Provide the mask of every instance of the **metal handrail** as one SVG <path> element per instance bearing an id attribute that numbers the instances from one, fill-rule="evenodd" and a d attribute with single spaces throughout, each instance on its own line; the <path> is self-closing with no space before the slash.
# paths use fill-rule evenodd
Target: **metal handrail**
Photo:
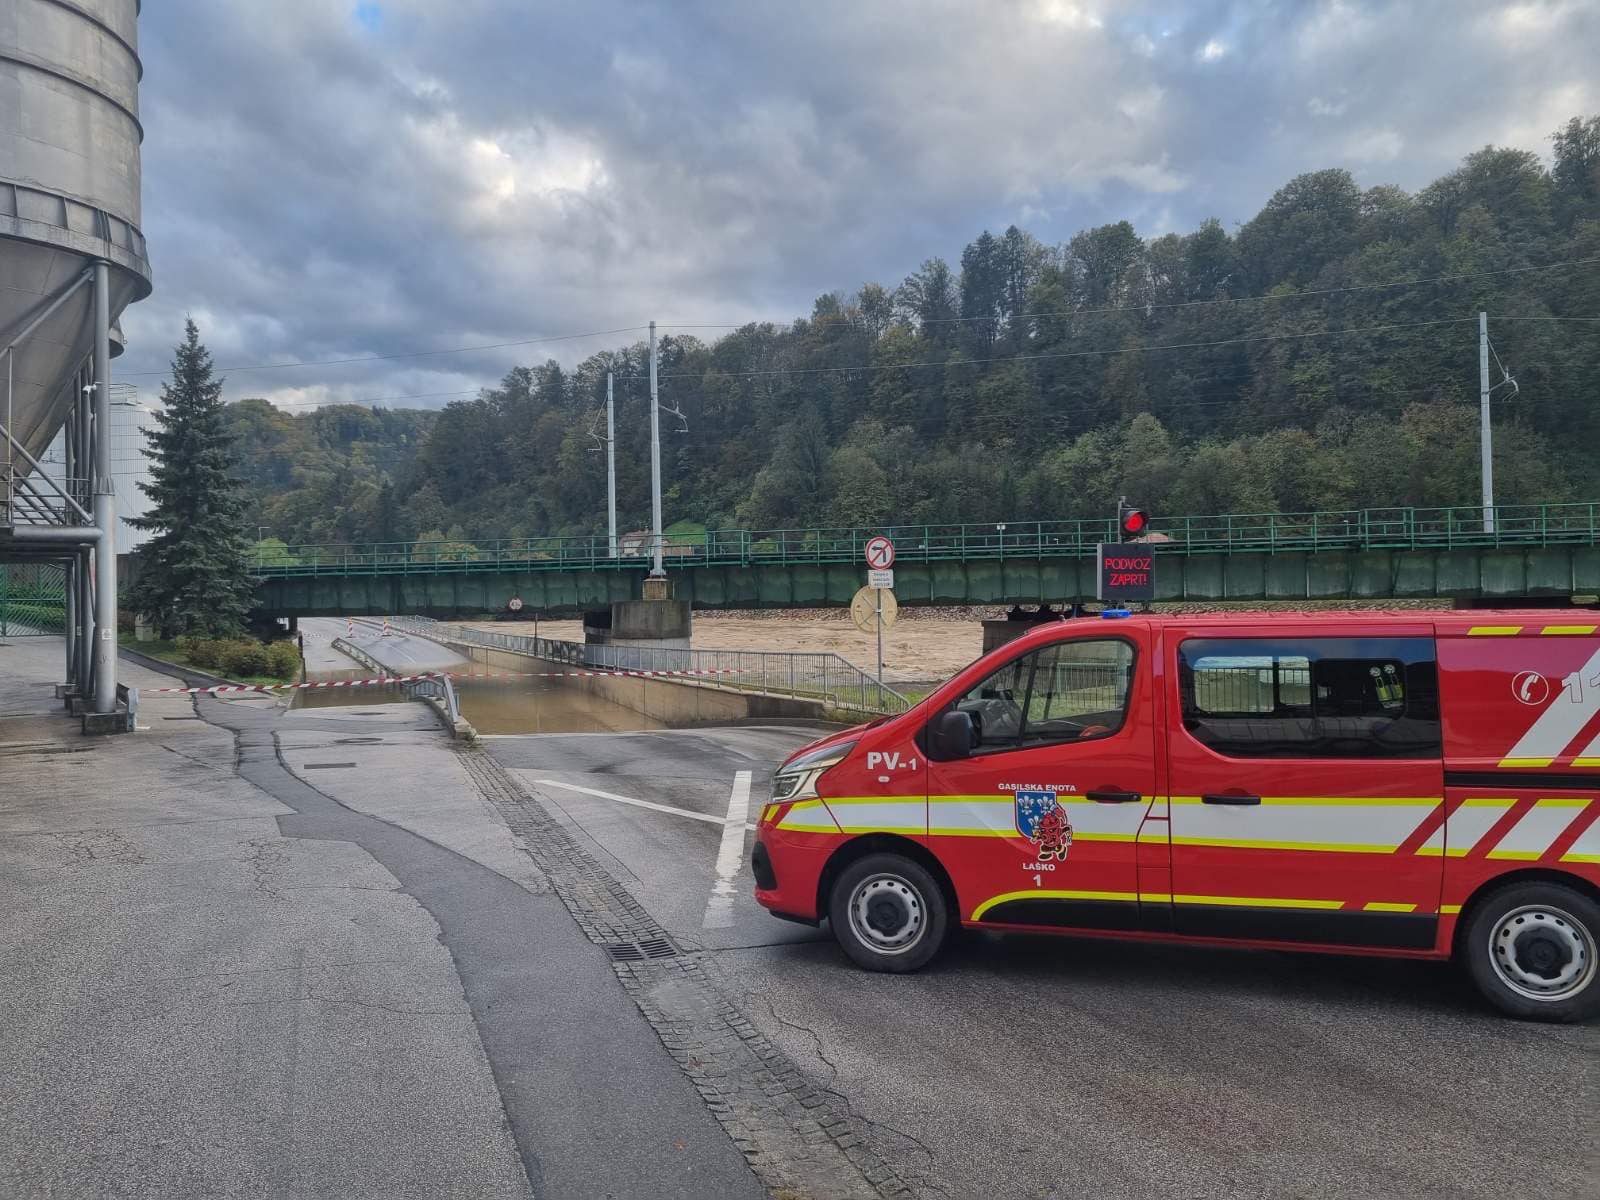
<path id="1" fill-rule="evenodd" d="M 827 707 L 862 713 L 891 714 L 907 711 L 915 702 L 834 653 L 708 650 L 587 644 L 448 625 L 422 617 L 392 617 L 392 625 L 435 641 L 475 645 L 590 670 L 671 674 L 676 682 L 822 701 Z"/>
<path id="2" fill-rule="evenodd" d="M 1245 513 L 1156 517 L 1146 541 L 1161 554 L 1329 552 L 1357 550 L 1406 550 L 1600 544 L 1600 502 L 1498 506 L 1494 531 L 1484 531 L 1482 507 L 1396 507 L 1287 513 Z M 880 533 L 894 538 L 900 563 L 926 563 L 955 560 L 1072 557 L 1091 555 L 1099 543 L 1117 541 L 1115 522 L 1109 519 L 761 530 L 712 530 L 691 538 L 664 537 L 669 564 L 682 567 L 860 563 L 865 540 Z M 605 535 L 523 538 L 474 543 L 447 540 L 424 543 L 316 544 L 277 548 L 260 556 L 255 572 L 263 579 L 325 574 L 354 575 L 435 573 L 494 570 L 644 570 L 650 562 L 650 539 L 642 539 L 625 554 L 613 556 Z"/>

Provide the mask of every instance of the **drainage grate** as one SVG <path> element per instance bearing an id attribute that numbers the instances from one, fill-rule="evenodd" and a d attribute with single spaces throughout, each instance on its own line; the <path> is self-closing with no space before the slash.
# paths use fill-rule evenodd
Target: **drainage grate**
<path id="1" fill-rule="evenodd" d="M 305 763 L 303 769 L 337 769 L 354 768 L 358 765 L 353 762 L 340 762 L 336 763 Z"/>
<path id="2" fill-rule="evenodd" d="M 612 961 L 623 962 L 639 962 L 648 959 L 659 959 L 677 957 L 678 949 L 668 938 L 660 937 L 641 940 L 636 942 L 606 944 L 604 948 Z"/>

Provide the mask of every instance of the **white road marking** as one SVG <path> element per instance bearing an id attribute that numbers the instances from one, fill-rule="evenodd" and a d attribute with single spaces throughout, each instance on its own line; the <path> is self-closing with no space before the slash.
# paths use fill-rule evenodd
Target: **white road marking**
<path id="1" fill-rule="evenodd" d="M 725 819 L 709 814 L 620 795 L 600 790 L 548 779 L 538 779 L 533 781 L 537 786 L 558 788 L 653 811 L 679 816 L 720 826 L 725 825 Z M 750 824 L 745 827 L 753 829 L 754 825 Z M 748 777 L 749 772 L 740 772 Z"/>
<path id="2" fill-rule="evenodd" d="M 734 925 L 733 907 L 736 895 L 734 879 L 743 864 L 745 835 L 749 808 L 752 772 L 745 770 L 736 773 L 731 792 L 716 864 L 717 878 L 713 885 L 702 924 L 704 928 L 725 928 Z"/>

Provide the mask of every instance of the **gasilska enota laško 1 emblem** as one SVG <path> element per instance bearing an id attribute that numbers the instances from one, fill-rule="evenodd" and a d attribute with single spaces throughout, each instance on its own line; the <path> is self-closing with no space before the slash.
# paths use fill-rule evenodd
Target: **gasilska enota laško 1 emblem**
<path id="1" fill-rule="evenodd" d="M 1014 795 L 1015 824 L 1019 833 L 1035 845 L 1038 863 L 1064 861 L 1072 843 L 1073 831 L 1065 810 L 1058 802 L 1054 792 L 1043 790 L 1017 790 Z"/>

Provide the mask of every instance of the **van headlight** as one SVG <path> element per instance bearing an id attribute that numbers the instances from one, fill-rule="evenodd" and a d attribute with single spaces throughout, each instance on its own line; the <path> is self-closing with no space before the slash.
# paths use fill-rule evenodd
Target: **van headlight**
<path id="1" fill-rule="evenodd" d="M 779 803 L 797 800 L 817 798 L 816 785 L 822 774 L 845 759 L 857 744 L 852 741 L 826 747 L 801 756 L 781 766 L 774 776 L 770 802 Z"/>

